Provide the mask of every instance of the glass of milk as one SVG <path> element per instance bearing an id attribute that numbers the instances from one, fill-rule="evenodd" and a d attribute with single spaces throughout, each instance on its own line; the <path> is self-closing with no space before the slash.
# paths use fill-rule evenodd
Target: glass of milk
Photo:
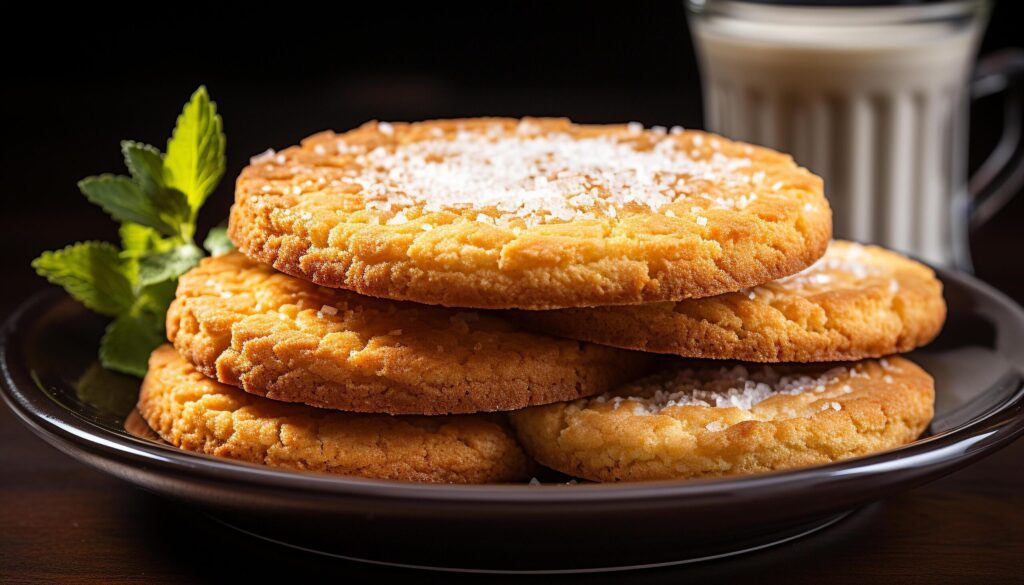
<path id="1" fill-rule="evenodd" d="M 990 11 L 987 0 L 924 2 L 842 2 L 726 0 L 687 0 L 688 14 L 702 75 L 706 126 L 711 130 L 735 139 L 765 145 L 787 153 L 825 179 L 826 193 L 834 210 L 834 236 L 885 245 L 939 265 L 970 268 L 967 240 L 969 225 L 982 222 L 1017 191 L 1024 179 L 1020 141 L 1021 92 L 1008 99 L 1004 138 L 968 188 L 965 151 L 968 107 L 971 96 L 1018 88 L 1024 65 L 1024 53 L 1007 53 L 984 62 L 972 79 L 973 60 Z"/>

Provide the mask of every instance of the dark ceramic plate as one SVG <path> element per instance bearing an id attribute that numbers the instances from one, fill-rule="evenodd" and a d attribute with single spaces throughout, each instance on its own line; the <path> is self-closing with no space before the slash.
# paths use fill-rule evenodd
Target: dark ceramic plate
<path id="1" fill-rule="evenodd" d="M 936 378 L 936 416 L 925 437 L 898 450 L 820 467 L 734 479 L 620 484 L 448 486 L 404 483 L 278 470 L 178 451 L 142 433 L 124 430 L 137 390 L 137 381 L 107 373 L 93 363 L 103 322 L 60 293 L 43 294 L 27 302 L 7 321 L 0 344 L 4 398 L 26 425 L 46 441 L 75 458 L 156 493 L 198 505 L 240 530 L 288 545 L 350 559 L 453 570 L 547 572 L 602 570 L 665 565 L 721 557 L 784 542 L 830 525 L 857 507 L 946 475 L 1011 442 L 1024 431 L 1024 312 L 1004 296 L 966 275 L 943 272 L 951 317 L 938 341 L 911 356 Z"/>

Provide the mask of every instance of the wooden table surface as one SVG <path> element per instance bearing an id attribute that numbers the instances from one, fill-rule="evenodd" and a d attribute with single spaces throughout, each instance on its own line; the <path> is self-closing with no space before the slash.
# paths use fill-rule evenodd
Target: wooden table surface
<path id="1" fill-rule="evenodd" d="M 331 577 L 347 582 L 402 578 L 423 582 L 474 582 L 473 576 L 386 569 L 326 559 L 277 547 L 238 533 L 189 508 L 145 492 L 74 461 L 34 438 L 4 407 L 0 413 L 0 582 L 121 583 L 182 583 L 222 581 L 254 567 L 265 574 L 280 573 L 295 578 Z M 766 578 L 791 583 L 853 583 L 1022 582 L 1024 575 L 1024 441 L 1020 441 L 967 469 L 936 482 L 873 505 L 817 535 L 759 553 L 682 568 L 566 578 L 570 582 L 727 582 L 744 578 L 763 582 Z M 486 577 L 489 581 L 506 582 L 514 579 Z"/>

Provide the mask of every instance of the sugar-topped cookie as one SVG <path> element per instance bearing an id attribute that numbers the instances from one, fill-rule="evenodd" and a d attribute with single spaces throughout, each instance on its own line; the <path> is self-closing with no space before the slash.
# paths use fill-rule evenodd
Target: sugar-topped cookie
<path id="1" fill-rule="evenodd" d="M 260 398 L 206 378 L 167 344 L 153 352 L 139 396 L 138 409 L 145 422 L 163 439 L 181 449 L 270 466 L 375 478 L 424 482 L 473 483 L 522 481 L 530 477 L 533 465 L 517 443 L 505 420 L 497 415 L 465 415 L 434 417 L 400 417 L 336 412 Z"/>
<path id="2" fill-rule="evenodd" d="M 940 332 L 946 313 L 941 284 L 928 267 L 882 248 L 835 240 L 822 259 L 800 273 L 767 284 L 709 298 L 628 306 L 521 312 L 516 316 L 539 331 L 619 347 L 699 358 L 732 359 L 760 362 L 805 362 L 853 360 L 909 351 L 932 340 Z"/>
<path id="3" fill-rule="evenodd" d="M 900 446 L 917 439 L 933 417 L 934 393 L 932 377 L 908 360 L 896 357 L 841 365 L 787 366 L 678 366 L 597 397 L 527 409 L 511 414 L 522 444 L 540 463 L 568 474 L 597 481 L 627 481 L 706 477 L 758 473 L 829 463 Z"/>
<path id="4" fill-rule="evenodd" d="M 627 125 L 576 125 L 561 119 L 484 119 L 413 123 L 371 123 L 344 134 L 325 132 L 306 139 L 301 146 L 257 156 L 238 178 L 229 235 L 243 253 L 287 273 L 328 287 L 344 288 L 374 296 L 459 307 L 537 309 L 622 304 L 704 297 L 738 290 L 795 273 L 822 256 L 831 232 L 831 212 L 822 193 L 822 180 L 794 163 L 789 156 L 701 132 Z"/>
<path id="5" fill-rule="evenodd" d="M 252 393 L 275 399 L 349 411 L 400 414 L 440 414 L 506 410 L 572 399 L 603 392 L 643 372 L 652 359 L 649 355 L 530 332 L 511 320 L 474 310 L 460 310 L 378 299 L 343 290 L 325 288 L 278 272 L 235 252 L 206 260 L 180 278 L 176 297 L 167 312 L 167 333 L 176 348 L 206 375 Z"/>

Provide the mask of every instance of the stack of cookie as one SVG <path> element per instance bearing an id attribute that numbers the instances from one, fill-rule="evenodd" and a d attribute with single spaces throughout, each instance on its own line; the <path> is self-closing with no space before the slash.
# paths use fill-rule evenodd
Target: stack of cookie
<path id="1" fill-rule="evenodd" d="M 629 125 L 589 126 L 549 119 L 479 119 L 400 124 L 372 123 L 345 134 L 321 133 L 290 149 L 256 157 L 239 178 L 228 231 L 239 251 L 206 260 L 182 278 L 166 321 L 170 345 L 153 353 L 138 409 L 160 436 L 181 448 L 277 466 L 379 478 L 441 482 L 507 482 L 528 480 L 541 464 L 575 477 L 599 481 L 689 478 L 760 472 L 825 463 L 898 446 L 916 439 L 933 415 L 933 380 L 909 360 L 890 356 L 927 343 L 938 333 L 946 314 L 940 284 L 928 268 L 889 251 L 830 240 L 831 214 L 819 179 L 785 155 L 700 132 Z"/>

